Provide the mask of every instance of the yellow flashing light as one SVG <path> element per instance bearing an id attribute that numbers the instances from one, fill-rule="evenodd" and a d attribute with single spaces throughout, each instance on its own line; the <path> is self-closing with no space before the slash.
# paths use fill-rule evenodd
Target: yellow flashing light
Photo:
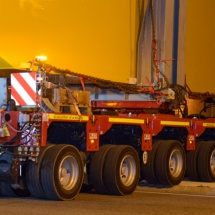
<path id="1" fill-rule="evenodd" d="M 45 56 L 36 56 L 36 61 L 44 62 L 47 61 L 47 57 Z"/>

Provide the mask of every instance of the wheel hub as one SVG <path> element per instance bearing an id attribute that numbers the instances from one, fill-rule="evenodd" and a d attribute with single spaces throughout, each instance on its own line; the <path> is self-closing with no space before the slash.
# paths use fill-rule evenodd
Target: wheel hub
<path id="1" fill-rule="evenodd" d="M 75 185 L 78 179 L 79 171 L 78 164 L 76 160 L 76 159 L 71 156 L 68 156 L 64 158 L 60 164 L 59 169 L 59 180 L 62 187 L 67 190 L 71 190 Z"/>
<path id="2" fill-rule="evenodd" d="M 210 168 L 213 175 L 215 175 L 215 150 L 211 153 L 210 162 Z"/>
<path id="3" fill-rule="evenodd" d="M 183 159 L 181 154 L 179 150 L 178 149 L 174 149 L 176 150 L 173 150 L 170 156 L 169 161 L 169 169 L 172 176 L 177 177 L 180 175 L 183 168 Z"/>
<path id="4" fill-rule="evenodd" d="M 68 173 L 66 169 L 65 168 L 61 168 L 61 177 L 66 177 L 67 173 Z"/>
<path id="5" fill-rule="evenodd" d="M 131 156 L 129 155 L 127 156 L 122 160 L 120 170 L 120 175 L 121 181 L 122 181 L 124 185 L 129 186 L 134 181 L 136 173 L 136 164 L 134 158 Z"/>

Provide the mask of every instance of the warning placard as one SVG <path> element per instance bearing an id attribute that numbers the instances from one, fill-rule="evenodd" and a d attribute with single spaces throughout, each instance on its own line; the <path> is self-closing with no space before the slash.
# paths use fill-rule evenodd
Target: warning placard
<path id="1" fill-rule="evenodd" d="M 6 125 L 3 125 L 3 129 L 2 127 L 3 131 L 3 136 L 10 136 L 9 130 L 8 129 Z"/>

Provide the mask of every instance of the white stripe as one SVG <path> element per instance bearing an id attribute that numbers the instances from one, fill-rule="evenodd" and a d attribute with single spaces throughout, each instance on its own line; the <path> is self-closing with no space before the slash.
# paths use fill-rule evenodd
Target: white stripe
<path id="1" fill-rule="evenodd" d="M 27 105 L 34 105 L 36 104 L 35 101 L 32 100 L 32 99 L 21 85 L 12 74 L 11 76 L 11 85 L 15 88 L 19 95 L 20 95 Z"/>
<path id="2" fill-rule="evenodd" d="M 36 83 L 35 79 L 33 79 L 31 75 L 28 73 L 20 73 L 20 74 L 27 83 L 32 89 L 36 94 Z"/>

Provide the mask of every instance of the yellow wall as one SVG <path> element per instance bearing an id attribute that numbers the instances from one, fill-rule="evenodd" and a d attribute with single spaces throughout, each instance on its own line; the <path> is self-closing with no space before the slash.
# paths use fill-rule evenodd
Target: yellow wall
<path id="1" fill-rule="evenodd" d="M 129 77 L 136 77 L 136 41 L 138 29 L 138 2 L 146 4 L 147 0 L 57 0 L 0 0 L 0 16 L 1 22 L 0 35 L 0 56 L 13 65 L 18 66 L 20 62 L 32 60 L 37 55 L 43 54 L 47 55 L 49 64 L 63 69 L 67 68 L 73 71 L 115 81 L 128 82 Z M 200 1 L 202 0 L 187 0 L 186 43 L 186 56 L 185 71 L 188 85 L 193 91 L 206 92 L 204 91 L 215 92 L 215 15 L 214 11 L 215 5 L 215 0 Z"/>
<path id="2" fill-rule="evenodd" d="M 135 76 L 135 33 L 136 29 L 135 18 L 135 1 L 131 0 L 41 0 L 0 0 L 1 37 L 0 44 L 0 56 L 16 67 L 20 62 L 32 60 L 37 55 L 47 55 L 48 63 L 52 65 L 63 69 L 67 68 L 76 72 L 116 81 L 128 82 L 129 76 Z"/>
<path id="3" fill-rule="evenodd" d="M 201 92 L 205 92 L 207 91 L 215 93 L 215 11 L 214 13 L 215 5 L 215 0 L 208 0 L 204 1 L 198 0 L 187 0 L 187 11 L 186 34 L 186 63 L 185 65 L 187 82 L 192 91 Z"/>

